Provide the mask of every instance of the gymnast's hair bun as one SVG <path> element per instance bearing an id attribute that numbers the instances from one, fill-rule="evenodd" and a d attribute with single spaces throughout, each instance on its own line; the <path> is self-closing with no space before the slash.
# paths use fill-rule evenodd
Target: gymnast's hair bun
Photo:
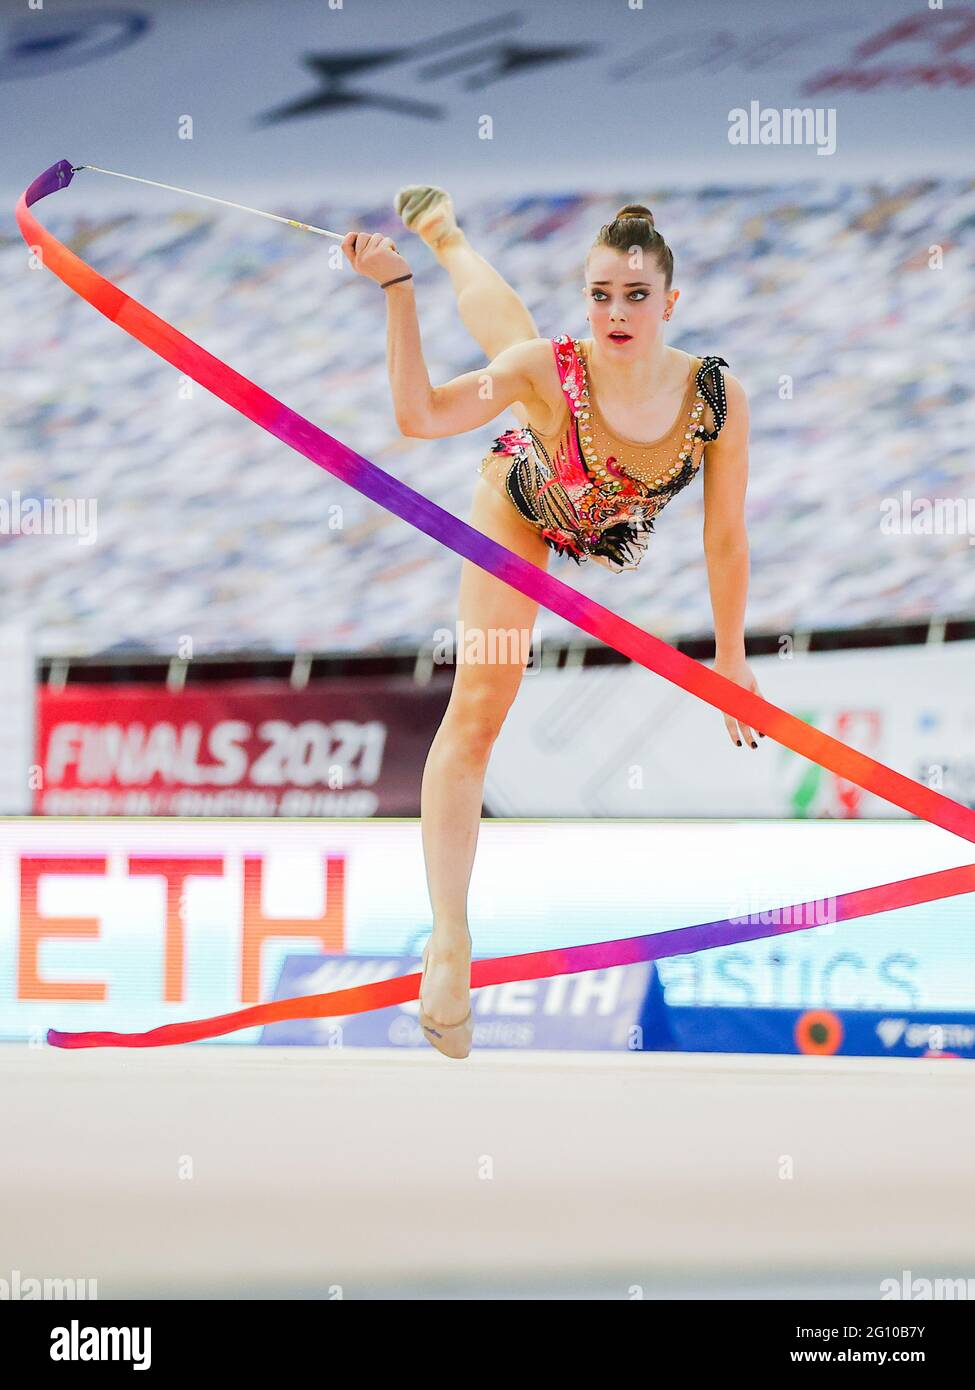
<path id="1" fill-rule="evenodd" d="M 629 204 L 621 208 L 615 215 L 614 220 L 618 221 L 626 219 L 637 218 L 642 218 L 648 221 L 651 227 L 655 226 L 652 212 L 643 205 L 633 204 Z"/>
<path id="2" fill-rule="evenodd" d="M 655 228 L 653 216 L 648 208 L 640 204 L 628 204 L 619 209 L 612 220 L 601 227 L 591 250 L 598 246 L 607 246 L 629 255 L 637 247 L 649 253 L 665 277 L 665 289 L 669 292 L 673 281 L 673 255 L 659 231 Z"/>

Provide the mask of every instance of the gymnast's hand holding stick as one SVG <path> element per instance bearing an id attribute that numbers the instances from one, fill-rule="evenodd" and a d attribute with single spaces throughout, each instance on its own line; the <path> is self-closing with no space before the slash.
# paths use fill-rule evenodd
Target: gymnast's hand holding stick
<path id="1" fill-rule="evenodd" d="M 373 280 L 383 288 L 387 288 L 390 284 L 407 283 L 412 277 L 412 272 L 404 257 L 396 250 L 395 243 L 384 234 L 350 231 L 343 240 L 341 248 L 355 271 Z"/>

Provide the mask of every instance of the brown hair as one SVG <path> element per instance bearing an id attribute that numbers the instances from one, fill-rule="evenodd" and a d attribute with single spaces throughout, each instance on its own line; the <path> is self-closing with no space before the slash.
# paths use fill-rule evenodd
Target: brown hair
<path id="1" fill-rule="evenodd" d="M 658 268 L 665 276 L 665 289 L 669 291 L 672 285 L 674 260 L 673 255 L 660 233 L 655 229 L 653 213 L 643 205 L 629 204 L 619 209 L 612 220 L 601 227 L 593 246 L 606 245 L 628 254 L 632 247 L 639 247 L 656 259 Z"/>

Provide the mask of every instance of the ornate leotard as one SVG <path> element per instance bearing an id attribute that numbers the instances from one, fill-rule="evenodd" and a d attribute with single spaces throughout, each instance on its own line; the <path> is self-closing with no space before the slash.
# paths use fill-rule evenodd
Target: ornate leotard
<path id="1" fill-rule="evenodd" d="M 615 572 L 635 568 L 644 555 L 655 515 L 695 477 L 703 460 L 705 445 L 718 437 L 727 413 L 724 383 L 719 367 L 729 365 L 722 357 L 693 358 L 683 402 L 671 430 L 650 444 L 638 444 L 610 432 L 591 389 L 586 343 L 562 334 L 551 340 L 567 408 L 553 434 L 543 434 L 531 426 L 504 431 L 478 466 L 478 473 L 506 496 L 553 550 L 580 563 L 590 557 Z M 710 406 L 714 428 L 708 431 L 702 420 L 705 405 Z"/>

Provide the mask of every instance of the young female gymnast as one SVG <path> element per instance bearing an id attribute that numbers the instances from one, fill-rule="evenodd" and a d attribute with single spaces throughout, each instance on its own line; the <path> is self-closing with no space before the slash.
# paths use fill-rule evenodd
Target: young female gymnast
<path id="1" fill-rule="evenodd" d="M 657 513 L 704 468 L 704 544 L 716 633 L 715 671 L 759 694 L 745 657 L 743 631 L 749 562 L 744 506 L 747 472 L 748 405 L 744 390 L 721 357 L 694 357 L 665 345 L 662 324 L 670 319 L 680 292 L 672 286 L 674 261 L 647 208 L 629 204 L 600 230 L 585 262 L 585 295 L 591 338 L 542 338 L 522 299 L 472 246 L 457 225 L 448 193 L 428 185 L 401 189 L 394 204 L 406 227 L 422 237 L 451 277 L 462 320 L 489 360 L 486 365 L 433 388 L 423 356 L 410 268 L 389 237 L 350 231 L 341 245 L 353 268 L 386 290 L 388 370 L 398 427 L 407 436 L 435 439 L 474 430 L 510 408 L 522 425 L 501 434 L 479 466 L 469 524 L 544 569 L 553 551 L 581 563 L 590 558 L 616 572 L 634 568 L 642 556 Z M 518 657 L 501 643 L 484 643 L 502 659 L 457 664 L 448 706 L 425 763 L 421 792 L 421 826 L 434 928 L 424 949 L 419 1018 L 426 1038 L 443 1054 L 460 1059 L 469 1055 L 473 1032 L 470 998 L 471 937 L 467 917 L 467 898 L 482 810 L 483 783 L 491 750 L 519 688 L 538 603 L 466 559 L 462 563 L 458 614 L 465 632 L 518 633 Z M 723 715 L 732 742 L 758 747 L 750 727 Z"/>

